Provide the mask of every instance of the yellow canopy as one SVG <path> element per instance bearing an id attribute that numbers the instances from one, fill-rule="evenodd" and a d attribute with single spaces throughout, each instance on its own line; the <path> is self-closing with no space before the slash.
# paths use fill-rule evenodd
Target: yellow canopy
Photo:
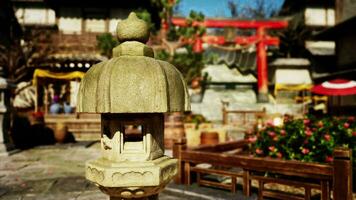
<path id="1" fill-rule="evenodd" d="M 281 90 L 297 91 L 304 90 L 309 90 L 314 86 L 310 84 L 288 85 L 289 84 L 275 84 L 275 93 L 276 95 L 278 91 Z"/>
<path id="2" fill-rule="evenodd" d="M 277 69 L 275 75 L 275 95 L 277 95 L 277 92 L 280 90 L 299 91 L 302 90 L 310 90 L 313 86 L 310 74 L 308 70 L 306 69 Z"/>
<path id="3" fill-rule="evenodd" d="M 37 83 L 37 79 L 40 78 L 49 78 L 56 79 L 69 80 L 78 78 L 82 79 L 85 74 L 85 73 L 80 71 L 66 72 L 52 72 L 48 70 L 38 69 L 36 69 L 33 76 L 33 84 L 36 85 Z"/>

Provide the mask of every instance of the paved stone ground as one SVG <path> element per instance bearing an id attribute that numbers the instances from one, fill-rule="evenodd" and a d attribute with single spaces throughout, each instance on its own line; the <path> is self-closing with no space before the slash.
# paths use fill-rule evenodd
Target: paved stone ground
<path id="1" fill-rule="evenodd" d="M 23 151 L 8 157 L 4 157 L 0 158 L 0 199 L 13 200 L 108 200 L 108 197 L 99 191 L 95 185 L 87 181 L 84 177 L 84 164 L 86 160 L 93 159 L 99 156 L 100 152 L 98 143 L 86 148 L 87 143 L 78 143 L 73 145 L 59 145 L 39 147 Z M 171 183 L 167 187 L 160 195 L 160 200 L 189 199 L 193 200 L 204 199 L 212 200 L 219 199 L 248 199 L 253 200 L 257 199 L 256 194 L 249 198 L 243 196 L 240 189 L 235 195 L 228 191 L 204 187 L 199 187 L 195 185 L 188 187 L 184 185 L 178 185 Z"/>

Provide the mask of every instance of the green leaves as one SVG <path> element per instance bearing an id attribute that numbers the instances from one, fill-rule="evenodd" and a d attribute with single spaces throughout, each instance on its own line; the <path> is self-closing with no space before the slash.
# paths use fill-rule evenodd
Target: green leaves
<path id="1" fill-rule="evenodd" d="M 96 37 L 97 41 L 97 47 L 100 51 L 102 55 L 104 55 L 109 58 L 113 57 L 112 56 L 112 49 L 116 46 L 118 45 L 118 41 L 113 37 L 111 33 L 104 33 L 102 34 L 101 34 Z"/>
<path id="2" fill-rule="evenodd" d="M 203 22 L 205 18 L 205 17 L 201 12 L 197 12 L 192 10 L 186 20 L 187 26 L 185 27 L 179 27 L 177 31 L 179 35 L 183 36 L 183 37 L 188 39 L 194 37 L 198 36 L 202 36 L 206 32 L 206 28 L 203 26 L 194 24 L 193 22 Z"/>

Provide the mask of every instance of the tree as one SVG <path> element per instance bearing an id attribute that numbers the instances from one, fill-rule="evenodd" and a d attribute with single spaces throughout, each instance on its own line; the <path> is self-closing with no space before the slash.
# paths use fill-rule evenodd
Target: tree
<path id="1" fill-rule="evenodd" d="M 168 47 L 169 51 L 165 50 L 158 51 L 156 55 L 157 59 L 165 60 L 168 61 L 177 67 L 183 75 L 188 83 L 189 83 L 196 77 L 200 76 L 201 69 L 204 67 L 205 60 L 207 59 L 202 52 L 194 52 L 193 49 L 194 42 L 196 38 L 202 36 L 206 31 L 205 27 L 201 26 L 193 26 L 193 21 L 204 21 L 205 16 L 199 12 L 191 11 L 189 16 L 186 19 L 187 27 L 179 27 L 178 29 L 172 28 L 169 34 L 177 36 L 179 38 L 170 38 L 178 40 L 178 42 L 173 42 L 163 41 Z M 185 51 L 184 53 L 175 53 L 175 50 L 180 47 L 184 47 Z M 174 43 L 174 45 L 171 44 Z"/>
<path id="2" fill-rule="evenodd" d="M 275 4 L 276 0 L 250 0 L 248 5 L 241 3 L 243 2 L 229 0 L 228 3 L 228 8 L 230 11 L 232 17 L 235 18 L 256 19 L 265 19 L 269 18 L 277 13 L 277 8 L 276 10 Z"/>
<path id="3" fill-rule="evenodd" d="M 282 30 L 276 31 L 272 31 L 271 34 L 279 37 L 279 38 L 281 42 L 280 43 L 279 56 L 288 57 L 288 58 L 293 57 L 304 57 L 308 55 L 307 51 L 305 47 L 305 41 L 309 38 L 311 37 L 312 33 L 311 29 L 304 24 L 303 15 L 301 14 L 294 16 L 294 19 L 289 21 L 289 23 L 288 27 Z"/>

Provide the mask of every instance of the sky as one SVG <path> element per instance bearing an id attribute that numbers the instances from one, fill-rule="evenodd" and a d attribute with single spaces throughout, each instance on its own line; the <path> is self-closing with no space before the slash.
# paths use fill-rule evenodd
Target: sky
<path id="1" fill-rule="evenodd" d="M 178 11 L 179 15 L 187 16 L 190 12 L 190 10 L 200 11 L 201 12 L 207 17 L 231 17 L 230 10 L 229 12 L 228 5 L 228 1 L 230 0 L 180 0 L 179 5 Z M 241 8 L 248 6 L 249 7 L 253 7 L 255 0 L 231 0 L 241 6 Z M 271 3 L 271 6 L 275 7 L 276 9 L 280 8 L 284 1 L 285 0 L 265 0 L 267 4 Z"/>

